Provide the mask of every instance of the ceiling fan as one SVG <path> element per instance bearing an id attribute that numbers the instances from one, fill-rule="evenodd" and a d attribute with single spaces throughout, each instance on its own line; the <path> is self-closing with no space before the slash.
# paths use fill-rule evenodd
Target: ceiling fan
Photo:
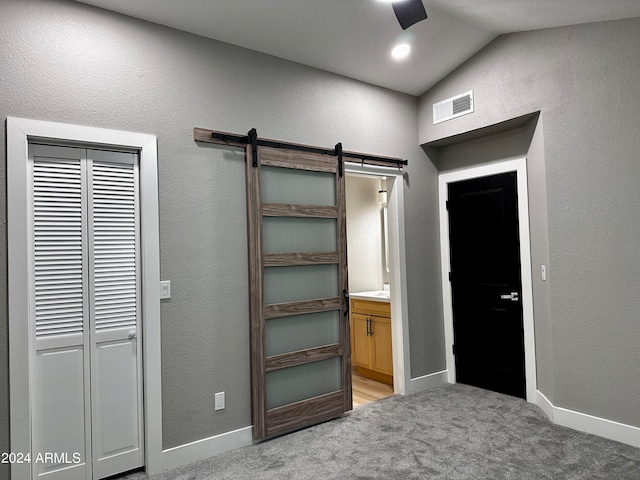
<path id="1" fill-rule="evenodd" d="M 405 30 L 416 23 L 427 18 L 427 14 L 424 6 L 422 0 L 392 0 L 392 6 L 396 16 L 403 30 Z"/>

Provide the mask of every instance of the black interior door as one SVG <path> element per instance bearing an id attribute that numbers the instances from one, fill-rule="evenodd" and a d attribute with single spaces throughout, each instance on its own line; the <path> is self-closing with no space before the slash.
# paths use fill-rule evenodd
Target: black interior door
<path id="1" fill-rule="evenodd" d="M 452 297 L 453 301 L 454 347 L 457 382 L 471 385 L 519 397 L 525 398 L 524 346 L 518 223 L 516 172 L 502 174 L 457 182 L 449 184 L 448 197 Z"/>

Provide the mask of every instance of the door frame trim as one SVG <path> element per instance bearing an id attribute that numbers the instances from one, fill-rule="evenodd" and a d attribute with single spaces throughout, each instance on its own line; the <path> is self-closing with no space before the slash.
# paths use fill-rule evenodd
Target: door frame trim
<path id="1" fill-rule="evenodd" d="M 350 174 L 384 177 L 392 181 L 388 186 L 388 198 L 387 207 L 388 217 L 390 281 L 391 323 L 394 393 L 401 395 L 413 393 L 415 389 L 411 389 L 411 379 L 409 337 L 406 262 L 404 198 L 404 182 L 403 171 L 395 168 L 364 165 L 357 163 L 345 162 L 345 173 Z"/>
<path id="2" fill-rule="evenodd" d="M 142 352 L 143 357 L 144 459 L 147 470 L 157 472 L 162 462 L 162 412 L 160 320 L 160 288 L 159 213 L 157 163 L 157 139 L 153 135 L 18 118 L 7 117 L 7 229 L 8 253 L 9 367 L 10 445 L 13 452 L 31 452 L 31 413 L 30 380 L 33 369 L 30 347 L 25 349 L 24 345 L 31 345 L 27 319 L 29 314 L 27 250 L 28 229 L 27 212 L 28 199 L 27 168 L 29 140 L 78 143 L 84 147 L 103 147 L 136 149 L 140 154 L 141 270 L 141 297 L 143 333 Z M 12 480 L 31 479 L 31 464 L 11 464 Z"/>
<path id="3" fill-rule="evenodd" d="M 451 285 L 449 281 L 450 265 L 449 220 L 446 205 L 449 183 L 510 172 L 517 172 L 517 184 L 521 273 L 525 365 L 526 399 L 533 404 L 537 402 L 537 388 L 535 346 L 531 254 L 526 158 L 521 158 L 440 173 L 439 178 L 439 200 L 441 263 L 446 360 L 448 383 L 456 383 L 455 359 L 453 353 L 454 334 L 453 329 L 453 315 Z"/>

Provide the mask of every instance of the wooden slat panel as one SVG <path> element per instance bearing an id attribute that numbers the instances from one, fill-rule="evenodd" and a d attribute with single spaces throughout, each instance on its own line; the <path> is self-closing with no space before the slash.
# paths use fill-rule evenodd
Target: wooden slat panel
<path id="1" fill-rule="evenodd" d="M 301 205 L 291 204 L 280 204 L 271 203 L 262 205 L 262 215 L 267 216 L 298 217 L 327 218 L 337 218 L 338 214 L 338 208 L 334 206 Z"/>
<path id="2" fill-rule="evenodd" d="M 282 266 L 313 265 L 320 264 L 334 264 L 339 262 L 339 256 L 338 252 L 312 252 L 310 253 L 278 253 L 264 254 L 263 261 L 263 266 L 267 267 Z"/>
<path id="3" fill-rule="evenodd" d="M 225 140 L 218 138 L 212 138 L 211 135 L 213 131 L 209 129 L 205 129 L 196 127 L 193 130 L 193 135 L 194 141 L 208 143 L 219 144 L 240 147 L 244 148 L 247 146 L 246 142 L 239 142 L 231 140 Z M 215 132 L 220 134 L 232 136 L 238 136 L 234 134 L 223 132 Z M 250 159 L 250 153 L 249 156 Z"/>
<path id="4" fill-rule="evenodd" d="M 261 164 L 264 166 L 270 166 L 331 173 L 336 173 L 337 169 L 337 157 L 289 150 L 266 147 L 261 147 Z"/>
<path id="5" fill-rule="evenodd" d="M 337 391 L 302 401 L 268 410 L 267 413 L 267 435 L 271 437 L 297 429 L 302 428 L 335 418 L 344 413 L 344 391 Z"/>
<path id="6" fill-rule="evenodd" d="M 266 358 L 266 372 L 294 366 L 302 365 L 331 358 L 342 355 L 343 350 L 340 344 L 334 344 L 325 346 L 278 355 L 272 356 Z"/>
<path id="7" fill-rule="evenodd" d="M 265 319 L 277 318 L 303 314 L 320 312 L 341 309 L 341 301 L 339 297 L 335 298 L 329 298 L 313 300 L 293 302 L 265 305 L 264 310 L 264 315 Z"/>
<path id="8" fill-rule="evenodd" d="M 263 439 L 266 435 L 266 383 L 265 360 L 263 340 L 264 335 L 263 286 L 262 263 L 262 218 L 261 214 L 260 169 L 252 167 L 252 162 L 248 160 L 246 164 L 247 200 L 249 256 L 250 323 L 251 327 L 250 338 L 251 370 L 252 380 L 251 385 L 253 433 L 255 439 Z M 247 159 L 251 158 L 251 145 L 247 145 L 245 154 Z"/>

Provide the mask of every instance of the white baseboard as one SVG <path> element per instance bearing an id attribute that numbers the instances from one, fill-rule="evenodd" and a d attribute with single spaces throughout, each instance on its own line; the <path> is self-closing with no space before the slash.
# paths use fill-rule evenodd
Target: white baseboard
<path id="1" fill-rule="evenodd" d="M 250 426 L 175 447 L 168 449 L 162 451 L 162 464 L 159 469 L 147 467 L 147 474 L 154 475 L 217 455 L 224 452 L 247 446 L 252 444 L 252 427 Z"/>
<path id="2" fill-rule="evenodd" d="M 449 383 L 447 378 L 448 374 L 448 370 L 442 370 L 444 371 L 437 372 L 419 377 L 413 378 L 411 380 L 407 394 L 411 394 L 426 390 L 431 388 Z"/>
<path id="3" fill-rule="evenodd" d="M 558 407 L 554 407 L 554 418 L 556 424 L 571 428 L 596 435 L 640 448 L 640 428 L 573 411 Z"/>
<path id="4" fill-rule="evenodd" d="M 538 405 L 551 420 L 555 424 L 583 432 L 592 434 L 640 448 L 640 428 L 597 417 L 563 408 L 554 406 L 541 392 L 537 391 Z"/>
<path id="5" fill-rule="evenodd" d="M 545 414 L 551 421 L 554 422 L 554 406 L 547 398 L 543 393 L 536 389 L 536 400 L 535 404 L 540 407 Z"/>

